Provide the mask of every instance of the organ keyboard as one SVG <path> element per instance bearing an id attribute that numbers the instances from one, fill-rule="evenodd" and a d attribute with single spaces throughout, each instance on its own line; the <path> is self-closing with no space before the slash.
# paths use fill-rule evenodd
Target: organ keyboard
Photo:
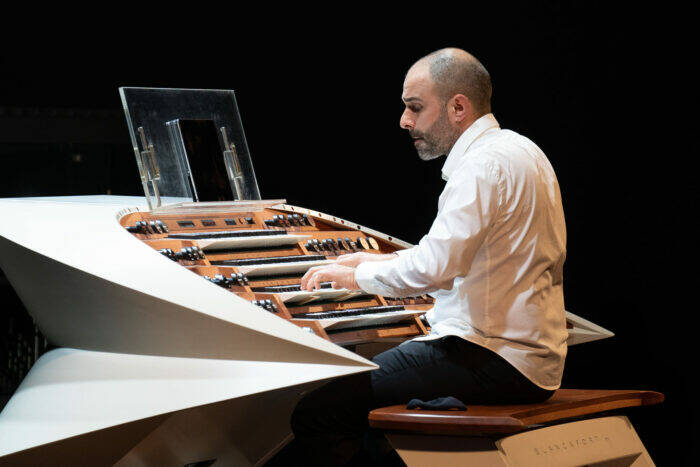
<path id="1" fill-rule="evenodd" d="M 378 254 L 390 253 L 402 248 L 398 244 L 338 222 L 330 222 L 318 216 L 287 212 L 288 207 L 279 205 L 256 211 L 228 212 L 203 212 L 192 214 L 134 212 L 121 217 L 120 224 L 132 235 L 190 271 L 273 314 L 304 328 L 309 328 L 320 337 L 342 345 L 414 338 L 429 332 L 421 316 L 432 307 L 434 300 L 429 296 L 400 299 L 369 295 L 363 292 L 332 288 L 331 283 L 324 283 L 319 290 L 303 291 L 300 286 L 301 277 L 311 267 L 331 263 L 341 255 L 361 251 Z"/>

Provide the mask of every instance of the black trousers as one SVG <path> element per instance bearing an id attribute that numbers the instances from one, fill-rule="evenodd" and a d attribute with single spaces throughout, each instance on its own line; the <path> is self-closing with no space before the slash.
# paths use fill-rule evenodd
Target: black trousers
<path id="1" fill-rule="evenodd" d="M 494 352 L 455 336 L 447 336 L 433 341 L 411 341 L 376 356 L 373 361 L 381 367 L 375 371 L 339 378 L 305 395 L 296 407 L 291 420 L 297 451 L 302 452 L 306 464 L 328 466 L 354 464 L 368 464 L 367 456 L 372 457 L 372 438 L 367 419 L 369 411 L 375 408 L 398 404 L 405 404 L 411 399 L 431 400 L 439 397 L 454 396 L 466 404 L 505 404 L 542 402 L 555 392 L 545 390 L 532 383 L 510 364 Z"/>

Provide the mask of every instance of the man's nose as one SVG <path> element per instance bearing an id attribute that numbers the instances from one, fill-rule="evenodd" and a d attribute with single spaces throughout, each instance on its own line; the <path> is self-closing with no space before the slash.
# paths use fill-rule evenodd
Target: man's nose
<path id="1" fill-rule="evenodd" d="M 400 120 L 400 127 L 407 130 L 412 130 L 414 127 L 414 123 L 413 119 L 408 116 L 406 112 L 404 112 L 401 117 Z"/>

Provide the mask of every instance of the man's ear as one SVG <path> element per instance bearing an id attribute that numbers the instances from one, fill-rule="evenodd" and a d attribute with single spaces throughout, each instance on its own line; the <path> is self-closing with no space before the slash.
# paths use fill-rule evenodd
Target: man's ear
<path id="1" fill-rule="evenodd" d="M 451 100 L 451 105 L 454 117 L 455 122 L 459 124 L 466 120 L 470 120 L 473 114 L 473 107 L 468 97 L 462 94 L 456 94 Z"/>

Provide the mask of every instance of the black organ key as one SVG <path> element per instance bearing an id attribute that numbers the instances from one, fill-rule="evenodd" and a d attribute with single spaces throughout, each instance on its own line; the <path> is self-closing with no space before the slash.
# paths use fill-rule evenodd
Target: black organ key
<path id="1" fill-rule="evenodd" d="M 291 285 L 267 286 L 260 287 L 256 287 L 252 288 L 252 292 L 265 293 L 274 293 L 297 292 L 301 291 L 301 284 L 293 284 Z M 332 288 L 332 282 L 321 282 L 320 287 L 322 289 L 327 289 Z"/>
<path id="2" fill-rule="evenodd" d="M 388 306 L 378 306 L 348 309 L 327 311 L 323 312 L 316 312 L 296 314 L 293 316 L 297 318 L 320 319 L 327 318 L 348 317 L 352 316 L 365 315 L 405 310 L 405 307 L 400 305 L 390 305 Z"/>
<path id="3" fill-rule="evenodd" d="M 254 224 L 254 220 L 253 217 L 246 217 L 245 220 L 248 224 Z"/>
<path id="4" fill-rule="evenodd" d="M 267 264 L 314 261 L 325 260 L 327 256 L 321 255 L 292 255 L 294 256 L 271 257 L 224 260 L 212 261 L 213 265 L 244 266 L 249 266 Z"/>
<path id="5" fill-rule="evenodd" d="M 345 241 L 350 248 L 350 249 L 354 250 L 357 249 L 356 245 L 350 238 L 346 237 L 345 240 Z"/>
<path id="6" fill-rule="evenodd" d="M 296 225 L 302 225 L 302 220 L 300 215 L 298 214 L 293 214 L 293 218 L 294 220 Z"/>
<path id="7" fill-rule="evenodd" d="M 358 248 L 367 249 L 369 249 L 369 245 L 366 240 L 366 239 L 362 237 L 358 237 L 356 241 L 356 243 L 358 246 Z"/>
<path id="8" fill-rule="evenodd" d="M 343 243 L 342 238 L 337 238 L 337 240 L 336 241 L 339 248 L 340 249 L 346 249 L 346 247 Z"/>
<path id="9" fill-rule="evenodd" d="M 303 224 L 308 225 L 310 226 L 311 224 L 310 220 L 309 220 L 307 215 L 305 214 L 303 214 L 302 217 Z"/>

